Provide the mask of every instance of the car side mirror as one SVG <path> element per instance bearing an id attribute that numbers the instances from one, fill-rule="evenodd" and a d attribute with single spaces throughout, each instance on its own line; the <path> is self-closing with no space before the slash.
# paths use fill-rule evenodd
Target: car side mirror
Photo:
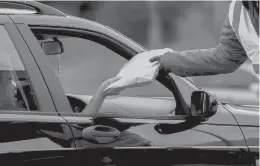
<path id="1" fill-rule="evenodd" d="M 43 50 L 46 55 L 54 55 L 63 53 L 63 46 L 61 42 L 57 40 L 55 41 L 49 41 L 43 42 L 42 41 L 41 46 Z"/>
<path id="2" fill-rule="evenodd" d="M 192 93 L 191 100 L 191 116 L 195 116 L 208 117 L 213 115 L 216 113 L 218 104 L 216 95 L 211 92 L 201 91 L 196 91 Z"/>

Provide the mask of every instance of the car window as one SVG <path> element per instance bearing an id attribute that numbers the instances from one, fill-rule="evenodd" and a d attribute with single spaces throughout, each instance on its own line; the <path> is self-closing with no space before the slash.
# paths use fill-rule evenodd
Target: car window
<path id="1" fill-rule="evenodd" d="M 31 86 L 27 73 L 17 51 L 4 26 L 0 26 L 0 50 L 1 54 L 0 56 L 1 60 L 0 61 L 0 90 L 1 94 L 0 95 L 0 110 L 12 110 L 16 111 L 19 110 L 23 111 L 28 110 L 38 110 L 38 105 L 35 96 L 35 94 Z"/>
<path id="2" fill-rule="evenodd" d="M 48 55 L 47 56 L 51 64 L 53 69 L 56 74 L 60 79 L 62 86 L 67 94 L 74 94 L 93 95 L 102 82 L 117 75 L 117 74 L 122 67 L 127 61 L 127 60 L 108 48 L 100 44 L 93 41 L 81 38 L 65 36 L 56 36 L 55 38 L 59 40 L 63 44 L 64 52 L 60 54 Z M 134 88 L 128 89 L 120 93 L 119 96 L 128 96 L 151 97 L 171 97 L 172 93 L 165 87 L 155 80 L 153 83 L 149 85 L 144 87 Z M 44 40 L 37 40 L 41 43 L 53 40 L 54 37 L 49 35 L 44 35 L 46 36 L 41 38 Z"/>
<path id="3" fill-rule="evenodd" d="M 90 39 L 68 36 L 63 36 L 51 34 L 48 31 L 48 35 L 44 34 L 36 34 L 35 35 L 42 47 L 44 43 L 56 41 L 62 42 L 63 52 L 58 54 L 47 55 L 46 50 L 44 51 L 51 64 L 52 67 L 57 77 L 59 77 L 61 84 L 67 96 L 78 95 L 92 96 L 96 91 L 103 81 L 116 76 L 127 60 L 106 46 L 105 46 Z M 126 97 L 147 98 L 157 98 L 152 101 L 160 103 L 156 108 L 157 112 L 161 110 L 161 106 L 165 108 L 165 112 L 169 113 L 175 110 L 176 105 L 175 100 L 171 91 L 157 81 L 154 81 L 153 83 L 144 87 L 130 88 L 121 92 L 118 96 L 123 98 L 118 98 L 117 100 L 113 100 L 114 104 L 118 105 L 124 104 L 124 107 L 128 107 L 125 102 L 130 98 L 124 98 Z M 145 106 L 140 106 L 143 110 Z M 168 104 L 168 108 L 164 106 Z M 87 100 L 90 98 L 83 98 Z M 169 100 L 167 101 L 161 101 L 163 100 Z"/>

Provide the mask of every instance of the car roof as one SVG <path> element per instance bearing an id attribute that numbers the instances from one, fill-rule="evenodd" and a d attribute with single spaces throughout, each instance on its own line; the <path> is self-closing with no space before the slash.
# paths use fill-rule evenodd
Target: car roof
<path id="1" fill-rule="evenodd" d="M 4 15 L 17 14 L 36 14 L 36 11 L 32 10 L 23 9 L 19 9 L 5 8 L 0 8 L 0 15 Z"/>
<path id="2" fill-rule="evenodd" d="M 59 26 L 64 26 L 68 27 L 77 28 L 87 29 L 104 33 L 114 37 L 135 48 L 138 53 L 145 51 L 146 49 L 137 43 L 126 36 L 120 33 L 109 27 L 90 20 L 77 17 L 68 15 L 54 8 L 44 4 L 34 1 L 0 1 L 0 15 L 9 15 L 17 23 L 25 23 L 29 25 L 31 24 L 36 25 L 42 25 L 44 24 L 49 26 L 56 25 L 62 22 L 65 22 L 65 24 Z"/>
<path id="3" fill-rule="evenodd" d="M 44 4 L 34 1 L 0 1 L 0 14 L 29 14 L 47 15 L 64 16 L 65 18 L 66 14 L 54 8 Z"/>
<path id="4" fill-rule="evenodd" d="M 75 29 L 88 30 L 102 34 L 108 35 L 109 37 L 113 38 L 129 47 L 133 48 L 136 53 L 140 53 L 146 51 L 146 49 L 142 46 L 136 42 L 126 36 L 115 30 L 109 27 L 96 22 L 91 20 L 85 19 L 78 17 L 68 15 L 64 16 L 53 16 L 45 15 L 25 14 L 22 14 L 18 15 L 10 15 L 10 16 L 15 23 L 22 23 L 27 24 L 30 26 L 40 26 L 61 27 L 65 27 Z"/>

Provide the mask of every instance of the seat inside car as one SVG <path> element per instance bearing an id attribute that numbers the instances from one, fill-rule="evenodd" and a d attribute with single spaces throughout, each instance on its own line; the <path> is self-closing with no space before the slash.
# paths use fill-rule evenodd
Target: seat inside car
<path id="1" fill-rule="evenodd" d="M 0 98 L 0 108 L 4 110 L 16 109 L 16 104 L 14 96 L 15 94 L 16 89 L 15 84 L 13 80 L 9 71 L 1 71 L 0 74 L 0 93 L 1 91 Z"/>

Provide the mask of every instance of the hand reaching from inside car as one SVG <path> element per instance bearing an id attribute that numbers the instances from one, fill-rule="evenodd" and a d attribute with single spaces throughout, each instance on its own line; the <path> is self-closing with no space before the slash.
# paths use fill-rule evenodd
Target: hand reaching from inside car
<path id="1" fill-rule="evenodd" d="M 113 83 L 121 79 L 121 77 L 113 77 L 103 82 L 100 86 L 95 94 L 92 98 L 88 105 L 87 106 L 83 111 L 85 113 L 93 115 L 93 114 L 97 114 L 101 107 L 104 101 L 106 96 L 116 95 L 123 90 L 125 89 L 123 88 L 111 88 L 107 89 L 107 87 L 111 85 Z"/>
<path id="2" fill-rule="evenodd" d="M 108 96 L 117 95 L 123 90 L 125 89 L 123 88 L 111 88 L 107 89 L 107 87 L 108 87 L 113 83 L 121 79 L 121 77 L 117 77 L 119 76 L 115 77 L 114 77 L 107 80 L 103 82 L 100 86 L 98 90 L 100 94 L 101 93 L 104 97 Z"/>

